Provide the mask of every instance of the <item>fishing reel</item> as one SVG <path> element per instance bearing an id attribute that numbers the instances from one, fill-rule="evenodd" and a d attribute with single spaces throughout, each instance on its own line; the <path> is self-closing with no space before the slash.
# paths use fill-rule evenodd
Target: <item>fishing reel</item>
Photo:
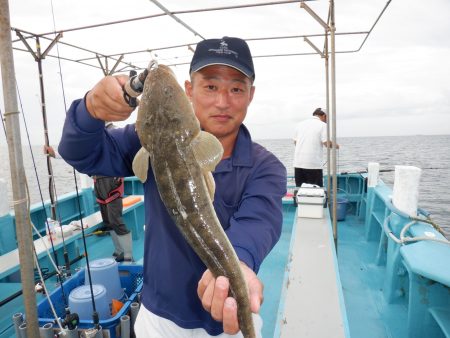
<path id="1" fill-rule="evenodd" d="M 129 106 L 134 108 L 138 106 L 137 97 L 142 93 L 145 80 L 148 74 L 148 70 L 146 68 L 143 72 L 138 75 L 136 71 L 131 70 L 129 74 L 130 79 L 125 85 L 123 89 L 123 94 L 125 100 Z"/>
<path id="2" fill-rule="evenodd" d="M 61 321 L 61 325 L 66 328 L 70 330 L 73 330 L 78 326 L 79 322 L 79 315 L 76 313 L 71 313 L 69 308 L 66 308 L 66 314 L 65 318 Z"/>
<path id="3" fill-rule="evenodd" d="M 129 81 L 124 85 L 123 90 L 123 96 L 126 102 L 129 106 L 134 108 L 138 106 L 138 101 L 137 97 L 142 94 L 145 80 L 148 74 L 149 69 L 153 68 L 158 66 L 157 60 L 151 60 L 148 66 L 144 71 L 139 74 L 134 70 L 129 71 Z"/>

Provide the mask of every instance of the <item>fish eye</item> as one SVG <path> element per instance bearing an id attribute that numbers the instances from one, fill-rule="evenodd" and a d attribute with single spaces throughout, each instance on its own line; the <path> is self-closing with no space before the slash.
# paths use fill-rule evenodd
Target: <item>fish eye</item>
<path id="1" fill-rule="evenodd" d="M 172 86 L 166 86 L 165 88 L 164 86 L 163 92 L 166 97 L 172 97 L 174 92 L 174 90 Z"/>

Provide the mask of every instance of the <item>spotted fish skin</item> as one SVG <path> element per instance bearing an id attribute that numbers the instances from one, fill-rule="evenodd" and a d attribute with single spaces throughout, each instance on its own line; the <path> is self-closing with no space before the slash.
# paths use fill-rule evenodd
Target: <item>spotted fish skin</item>
<path id="1" fill-rule="evenodd" d="M 224 276 L 229 279 L 231 296 L 236 299 L 238 306 L 238 318 L 241 331 L 245 338 L 256 338 L 249 301 L 247 284 L 242 272 L 238 258 L 216 215 L 212 202 L 214 191 L 214 182 L 211 172 L 222 158 L 223 149 L 219 141 L 212 135 L 201 130 L 199 122 L 185 93 L 176 80 L 171 70 L 166 66 L 160 64 L 157 68 L 149 69 L 139 106 L 136 128 L 141 144 L 145 150 L 141 150 L 135 158 L 133 168 L 136 174 L 143 182 L 146 178 L 149 158 L 160 196 L 168 212 L 187 241 L 210 271 L 216 276 Z"/>

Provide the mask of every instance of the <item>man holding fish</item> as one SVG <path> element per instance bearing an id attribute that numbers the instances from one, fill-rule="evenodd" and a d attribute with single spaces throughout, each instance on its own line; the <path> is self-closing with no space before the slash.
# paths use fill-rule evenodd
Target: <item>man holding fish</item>
<path id="1" fill-rule="evenodd" d="M 144 183 L 146 219 L 144 262 L 144 283 L 141 308 L 135 326 L 137 337 L 227 337 L 232 336 L 249 338 L 261 336 L 261 318 L 257 315 L 248 317 L 250 312 L 257 314 L 263 299 L 263 286 L 256 274 L 263 260 L 279 239 L 282 222 L 282 199 L 286 190 L 286 169 L 275 156 L 253 141 L 243 122 L 255 91 L 253 84 L 255 74 L 251 54 L 245 40 L 226 37 L 221 39 L 207 39 L 198 44 L 191 63 L 190 80 L 185 82 L 185 95 L 180 89 L 168 67 L 162 65 L 149 70 L 141 100 L 137 122 L 122 128 L 106 131 L 103 121 L 119 121 L 127 119 L 132 111 L 123 98 L 123 88 L 129 79 L 125 76 L 104 77 L 82 100 L 76 100 L 68 111 L 59 150 L 64 159 L 80 172 L 113 176 L 138 176 Z"/>

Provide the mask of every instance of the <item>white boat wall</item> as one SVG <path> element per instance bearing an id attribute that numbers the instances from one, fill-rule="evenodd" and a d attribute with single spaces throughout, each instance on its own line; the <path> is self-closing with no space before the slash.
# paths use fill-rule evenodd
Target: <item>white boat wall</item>
<path id="1" fill-rule="evenodd" d="M 329 152 L 327 172 L 335 173 L 326 177 L 323 194 L 306 190 L 295 196 L 298 191 L 289 177 L 288 193 L 283 200 L 283 226 L 281 238 L 262 265 L 258 275 L 265 285 L 261 315 L 264 321 L 262 337 L 353 337 L 376 338 L 383 337 L 410 338 L 415 337 L 450 338 L 450 244 L 426 211 L 419 208 L 417 197 L 418 182 L 413 179 L 405 183 L 404 178 L 421 169 L 400 166 L 392 189 L 378 178 L 379 164 L 369 163 L 367 172 L 337 173 L 335 152 Z M 98 308 L 107 303 L 97 323 L 92 314 L 92 305 L 87 301 L 82 311 L 74 310 L 76 304 L 70 302 L 70 292 L 86 283 L 86 258 L 92 263 L 110 259 L 113 248 L 111 239 L 101 231 L 102 220 L 90 180 L 84 177 L 78 181 L 79 189 L 59 196 L 50 194 L 50 200 L 28 206 L 25 199 L 22 179 L 21 154 L 12 162 L 13 202 L 0 198 L 0 338 L 19 337 L 36 337 L 37 325 L 41 337 L 53 337 L 63 331 L 71 338 L 82 334 L 98 337 L 133 337 L 133 325 L 140 303 L 144 230 L 144 193 L 142 185 L 135 177 L 125 178 L 124 220 L 132 231 L 134 263 L 113 264 L 122 292 L 118 308 L 109 298 L 105 303 L 102 292 L 94 302 Z M 224 7 L 171 11 L 156 1 L 151 1 L 160 11 L 148 16 L 37 34 L 17 28 L 10 29 L 18 36 L 12 46 L 18 51 L 32 54 L 39 66 L 39 79 L 43 79 L 42 63 L 46 57 L 100 69 L 107 75 L 141 69 L 153 58 L 167 60 L 165 52 L 175 56 L 174 50 L 191 48 L 196 44 L 187 39 L 178 45 L 161 44 L 151 50 L 146 47 L 124 47 L 124 53 L 99 53 L 92 47 L 74 46 L 64 36 L 88 29 L 108 29 L 137 21 L 143 24 L 160 17 L 173 21 L 198 39 L 203 36 L 179 18 L 182 14 L 197 15 L 220 11 L 251 10 L 258 12 L 262 6 L 276 15 L 279 6 L 291 6 L 305 14 L 323 29 L 321 34 L 286 36 L 269 35 L 248 39 L 249 43 L 272 42 L 281 39 L 304 39 L 313 52 L 278 53 L 278 49 L 258 57 L 282 57 L 288 55 L 316 54 L 324 58 L 327 84 L 327 108 L 330 113 L 329 138 L 336 142 L 335 54 L 356 52 L 352 50 L 335 51 L 334 1 L 326 2 L 329 20 L 321 20 L 310 3 L 299 1 L 281 1 L 251 4 L 242 2 Z M 20 152 L 20 135 L 17 131 L 16 110 L 8 100 L 13 94 L 4 92 L 6 129 L 9 148 Z M 341 33 L 347 37 L 363 35 L 360 50 L 391 1 L 386 2 L 367 31 Z M 9 58 L 1 52 L 2 74 L 14 74 Z M 43 52 L 32 48 L 28 41 L 45 41 L 49 45 Z M 37 229 L 26 239 L 26 216 Z M 312 41 L 316 36 L 326 40 L 324 50 L 318 49 Z M 41 80 L 41 107 L 46 125 L 45 96 Z M 49 234 L 48 218 L 57 219 L 55 234 Z M 184 60 L 171 58 L 169 64 L 174 68 L 185 64 Z M 6 0 L 0 0 L 1 16 L 8 15 Z M 7 188 L 0 176 L 0 196 L 7 196 Z M 31 242 L 24 255 L 22 238 Z M 57 45 L 61 47 L 62 56 L 52 48 Z M 33 250 L 36 254 L 38 263 L 33 262 Z M 8 21 L 2 17 L 2 26 Z M 80 55 L 71 57 L 71 51 Z"/>

